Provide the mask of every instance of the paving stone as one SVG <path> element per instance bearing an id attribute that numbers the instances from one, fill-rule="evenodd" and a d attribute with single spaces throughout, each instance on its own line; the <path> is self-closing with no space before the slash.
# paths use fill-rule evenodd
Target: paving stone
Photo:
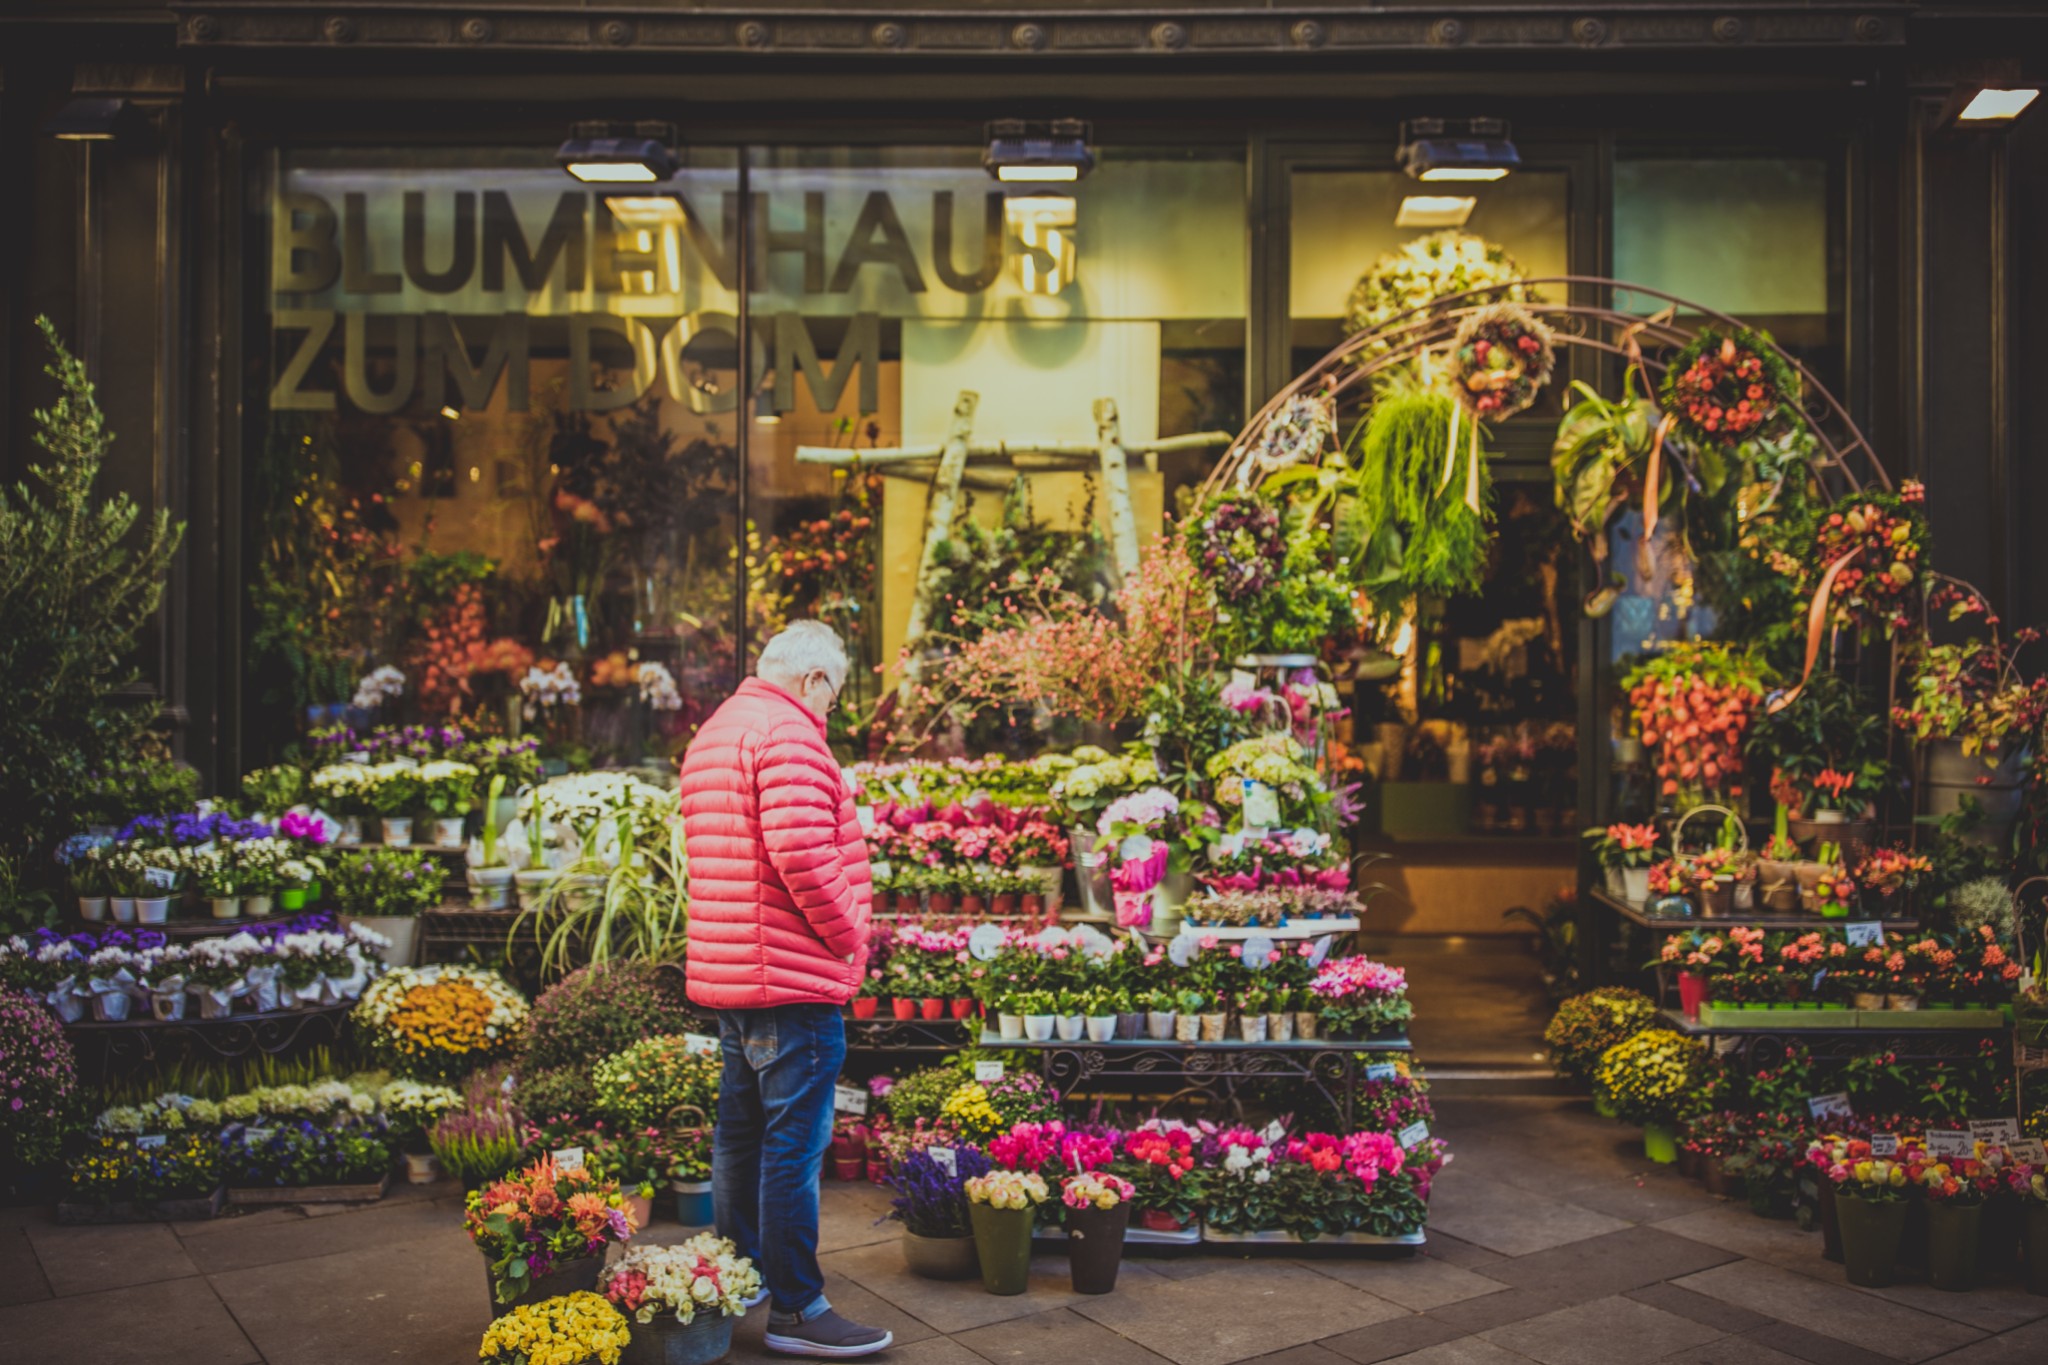
<path id="1" fill-rule="evenodd" d="M 1744 1334 L 1742 1339 L 1816 1365 L 1886 1365 L 1893 1358 L 1789 1323 L 1774 1322 Z"/>
<path id="2" fill-rule="evenodd" d="M 1319 1345 L 1356 1365 L 1371 1365 L 1465 1336 L 1464 1330 L 1429 1316 L 1418 1315 L 1390 1320 L 1338 1336 L 1323 1339 Z"/>
<path id="3" fill-rule="evenodd" d="M 2032 1295 L 2014 1284 L 1982 1285 L 1967 1292 L 1942 1291 L 1926 1283 L 1907 1283 L 1880 1289 L 1855 1287 L 1858 1292 L 1948 1318 L 1991 1333 L 2000 1333 L 2048 1317 L 2048 1297 Z M 1819 1278 L 1846 1285 L 1846 1278 L 1841 1266 L 1827 1262 L 1831 1274 Z"/>
<path id="4" fill-rule="evenodd" d="M 1400 1307 L 1291 1264 L 1254 1262 L 1234 1269 L 1225 1294 L 1208 1278 L 1119 1286 L 1117 1293 L 1074 1303 L 1074 1311 L 1181 1365 L 1221 1365 L 1405 1315 Z"/>
<path id="5" fill-rule="evenodd" d="M 1733 1253 L 1648 1227 L 1630 1227 L 1515 1259 L 1487 1268 L 1487 1276 L 1502 1283 L 1552 1297 L 1560 1303 L 1585 1302 L 1674 1278 L 1737 1259 Z"/>
<path id="6" fill-rule="evenodd" d="M 1065 1257 L 1033 1257 L 1028 1290 L 1024 1295 L 999 1296 L 986 1293 L 978 1279 L 962 1281 L 935 1281 L 912 1276 L 904 1267 L 900 1246 L 891 1242 L 864 1246 L 820 1256 L 820 1264 L 826 1275 L 828 1297 L 836 1294 L 840 1280 L 860 1286 L 938 1332 L 948 1335 L 1081 1302 L 1085 1297 L 1074 1294 Z M 1125 1265 L 1119 1275 L 1119 1295 L 1149 1283 L 1168 1283 L 1140 1265 Z"/>
<path id="7" fill-rule="evenodd" d="M 1504 1255 L 1519 1256 L 1610 1232 L 1627 1225 L 1621 1220 L 1478 1175 L 1453 1163 L 1433 1185 L 1430 1213 L 1431 1224 L 1459 1238 Z"/>
<path id="8" fill-rule="evenodd" d="M 1481 1270 L 1488 1264 L 1507 1259 L 1502 1254 L 1450 1235 L 1432 1222 L 1427 1231 L 1427 1244 L 1418 1255 L 1422 1258 L 1444 1262 L 1464 1269 Z"/>
<path id="9" fill-rule="evenodd" d="M 1770 1348 L 1749 1337 L 1724 1337 L 1716 1341 L 1664 1358 L 1658 1365 L 1803 1365 L 1799 1358 Z"/>
<path id="10" fill-rule="evenodd" d="M 0 1304 L 28 1302 L 52 1297 L 52 1291 L 23 1224 L 12 1223 L 0 1227 Z"/>
<path id="11" fill-rule="evenodd" d="M 1620 1176 L 1608 1176 L 1588 1184 L 1571 1186 L 1549 1192 L 1570 1203 L 1634 1223 L 1653 1223 L 1698 1211 L 1714 1197 L 1705 1196 L 1699 1185 L 1665 1169 Z"/>
<path id="12" fill-rule="evenodd" d="M 1940 1358 L 1940 1365 L 2038 1365 L 2048 1358 L 2048 1322 L 2038 1322 L 2011 1330 L 1961 1349 Z"/>
<path id="13" fill-rule="evenodd" d="M 1740 1260 L 1679 1279 L 1677 1285 L 1801 1326 L 1837 1340 L 1898 1359 L 1921 1361 L 1982 1338 L 1982 1333 L 1958 1323 L 1850 1289 L 1803 1277 L 1788 1277 L 1768 1265 L 1752 1260 Z M 1779 1345 L 1767 1337 L 1766 1344 Z"/>
<path id="14" fill-rule="evenodd" d="M 1418 1256 L 1397 1260 L 1353 1260 L 1323 1259 L 1301 1263 L 1314 1271 L 1372 1293 L 1417 1312 L 1500 1291 L 1506 1287 L 1502 1281 L 1432 1258 Z"/>
<path id="15" fill-rule="evenodd" d="M 1708 1206 L 1690 1214 L 1659 1221 L 1656 1225 L 1660 1231 L 1705 1243 L 1740 1255 L 1753 1261 L 1761 1261 L 1817 1277 L 1841 1277 L 1841 1267 L 1822 1258 L 1820 1234 L 1801 1231 L 1792 1221 L 1758 1218 L 1744 1205 L 1711 1200 Z"/>
<path id="16" fill-rule="evenodd" d="M 1161 1356 L 1068 1309 L 1056 1309 L 964 1332 L 952 1339 L 990 1362 L 1024 1362 L 1028 1365 L 1051 1361 L 1087 1362 L 1091 1365 L 1165 1365 Z"/>
<path id="17" fill-rule="evenodd" d="M 271 1365 L 334 1365 L 338 1362 L 459 1360 L 473 1358 L 477 1342 L 492 1316 L 483 1261 L 457 1226 L 444 1225 L 437 1235 L 223 1272 L 207 1278 Z"/>
<path id="18" fill-rule="evenodd" d="M 1470 1095 L 1439 1098 L 1432 1094 L 1432 1105 L 1440 1129 L 1457 1132 L 1461 1142 L 1481 1128 L 1522 1123 L 1534 1116 L 1575 1106 L 1578 1102 L 1567 1097 L 1547 1096 L 1484 1096 Z"/>
<path id="19" fill-rule="evenodd" d="M 212 1274 L 387 1245 L 454 1231 L 460 1239 L 460 1215 L 437 1201 L 352 1209 L 346 1216 L 257 1223 L 224 1230 L 193 1240 L 187 1248 L 201 1272 Z"/>
<path id="20" fill-rule="evenodd" d="M 1346 1365 L 1346 1358 L 1333 1352 L 1318 1344 L 1310 1343 L 1266 1355 L 1251 1358 L 1242 1365 Z"/>
<path id="21" fill-rule="evenodd" d="M 1527 1365 L 1527 1358 L 1514 1353 L 1478 1337 L 1465 1337 L 1390 1359 L 1400 1365 Z"/>
<path id="22" fill-rule="evenodd" d="M 1244 1253 L 1231 1254 L 1227 1247 L 1206 1248 L 1195 1254 L 1177 1254 L 1133 1255 L 1133 1249 L 1127 1245 L 1125 1265 L 1140 1264 L 1148 1271 L 1167 1279 L 1190 1279 L 1230 1270 L 1247 1263 L 1254 1258 Z"/>
<path id="23" fill-rule="evenodd" d="M 1551 1296 L 1510 1287 L 1500 1292 L 1461 1301 L 1430 1310 L 1428 1316 L 1467 1334 L 1477 1333 L 1553 1311 L 1565 1305 Z"/>
<path id="24" fill-rule="evenodd" d="M 11 1362 L 74 1365 L 263 1365 L 258 1351 L 204 1279 L 187 1277 L 0 1308 L 0 1357 Z M 474 1359 L 476 1342 L 473 1338 L 459 1359 Z"/>
<path id="25" fill-rule="evenodd" d="M 282 1206 L 244 1206 L 212 1219 L 174 1222 L 169 1225 L 181 1240 L 279 1223 L 298 1223 L 304 1220 L 302 1208 Z"/>
<path id="26" fill-rule="evenodd" d="M 59 1298 L 143 1283 L 189 1277 L 199 1272 L 172 1230 L 161 1222 L 120 1225 L 65 1227 L 50 1224 L 29 1226 L 25 1231 L 52 1293 Z"/>
<path id="27" fill-rule="evenodd" d="M 1717 1329 L 1619 1296 L 1609 1296 L 1484 1332 L 1484 1339 L 1547 1365 L 1633 1365 L 1699 1346 L 1726 1335 Z"/>
<path id="28" fill-rule="evenodd" d="M 878 1243 L 900 1241 L 902 1230 L 900 1223 L 881 1221 L 890 1210 L 890 1193 L 865 1182 L 828 1182 L 825 1188 L 833 1196 L 821 1200 L 819 1239 L 820 1252 L 825 1253 Z"/>
<path id="29" fill-rule="evenodd" d="M 1668 1283 L 1658 1283 L 1627 1291 L 1626 1297 L 1730 1333 L 1744 1332 L 1771 1323 L 1771 1319 L 1742 1307 L 1704 1296 Z"/>

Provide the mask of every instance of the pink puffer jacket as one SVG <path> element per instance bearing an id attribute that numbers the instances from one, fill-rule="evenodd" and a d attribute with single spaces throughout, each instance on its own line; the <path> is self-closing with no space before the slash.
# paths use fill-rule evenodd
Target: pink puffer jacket
<path id="1" fill-rule="evenodd" d="M 828 747 L 823 722 L 787 691 L 751 676 L 704 724 L 682 760 L 679 791 L 688 857 L 688 996 L 695 1004 L 711 1009 L 746 1009 L 807 1002 L 843 1003 L 854 996 L 866 967 L 872 895 L 867 848 L 841 771 Z"/>

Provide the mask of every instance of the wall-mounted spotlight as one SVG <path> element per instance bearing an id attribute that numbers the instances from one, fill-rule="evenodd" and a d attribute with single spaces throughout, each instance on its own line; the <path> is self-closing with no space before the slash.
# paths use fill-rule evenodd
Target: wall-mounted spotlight
<path id="1" fill-rule="evenodd" d="M 2015 86 L 2011 87 L 1969 86 L 1958 91 L 1953 102 L 1961 107 L 1953 118 L 1959 126 L 1987 127 L 2009 125 L 2039 97 L 2039 87 Z"/>
<path id="2" fill-rule="evenodd" d="M 1452 120 L 1432 118 L 1408 120 L 1401 125 L 1400 165 L 1411 176 L 1423 182 L 1485 182 L 1500 180 L 1522 166 L 1518 151 L 1510 139 L 1507 122 L 1493 117 Z"/>
<path id="3" fill-rule="evenodd" d="M 987 124 L 987 143 L 983 159 L 984 166 L 995 179 L 1008 183 L 1052 183 L 1077 181 L 1094 168 L 1094 158 L 1088 144 L 1092 132 L 1086 121 L 1073 119 L 1058 119 L 1046 121 L 998 120 Z"/>
<path id="4" fill-rule="evenodd" d="M 1404 228 L 1450 228 L 1463 227 L 1476 207 L 1478 201 L 1475 197 L 1463 196 L 1405 195 L 1397 211 L 1396 226 Z"/>
<path id="5" fill-rule="evenodd" d="M 585 121 L 572 125 L 571 136 L 559 147 L 556 160 L 569 175 L 582 182 L 604 184 L 649 184 L 669 180 L 680 167 L 670 145 L 675 139 L 675 127 L 668 123 Z"/>
<path id="6" fill-rule="evenodd" d="M 143 115 L 124 99 L 116 97 L 77 97 L 68 100 L 42 127 L 46 135 L 65 141 L 112 141 L 141 125 Z"/>

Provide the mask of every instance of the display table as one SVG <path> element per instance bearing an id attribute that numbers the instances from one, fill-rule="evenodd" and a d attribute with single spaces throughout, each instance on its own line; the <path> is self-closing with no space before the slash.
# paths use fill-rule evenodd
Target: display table
<path id="1" fill-rule="evenodd" d="M 1962 1060 L 1977 1057 L 1986 1038 L 2003 1036 L 2010 1026 L 1992 1011 L 1710 1011 L 1714 1022 L 1688 1020 L 1680 1010 L 1667 1008 L 1659 1012 L 1666 1026 L 1688 1035 L 1712 1038 L 1717 1055 L 1729 1056 L 1751 1068 L 1778 1066 L 1793 1049 L 1803 1050 L 1817 1060 L 1846 1060 L 1877 1052 L 1893 1052 L 1902 1060 Z M 1945 1012 L 1950 1021 L 1937 1022 Z"/>
<path id="2" fill-rule="evenodd" d="M 1198 1094 L 1242 1114 L 1239 1093 L 1246 1085 L 1288 1081 L 1315 1089 L 1338 1111 L 1345 1131 L 1352 1130 L 1354 1095 L 1366 1054 L 1406 1053 L 1412 1048 L 1405 1032 L 1361 1040 L 1312 1039 L 1283 1042 L 1114 1040 L 1105 1042 L 1008 1040 L 985 1030 L 978 1041 L 986 1051 L 1013 1053 L 1036 1068 L 1062 1102 L 1075 1094 L 1121 1084 L 1166 1091 L 1170 1100 Z"/>
<path id="3" fill-rule="evenodd" d="M 1222 942 L 1237 942 L 1261 936 L 1273 941 L 1297 941 L 1357 933 L 1361 927 L 1361 921 L 1356 915 L 1293 922 L 1279 926 L 1205 926 L 1186 924 L 1174 934 L 1155 934 L 1148 932 L 1147 937 L 1163 941 L 1183 931 L 1201 937 L 1213 937 Z"/>
<path id="4" fill-rule="evenodd" d="M 202 1019 L 194 1015 L 174 1022 L 145 1017 L 109 1023 L 90 1019 L 64 1025 L 66 1036 L 80 1057 L 81 1073 L 97 1078 L 105 1076 L 114 1064 L 153 1063 L 172 1041 L 195 1052 L 203 1049 L 217 1059 L 234 1060 L 254 1053 L 283 1054 L 300 1045 L 339 1042 L 354 1001 L 326 1007 L 238 1014 L 218 1019 Z"/>
<path id="5" fill-rule="evenodd" d="M 1877 922 L 1882 924 L 1887 933 L 1910 933 L 1918 928 L 1918 918 L 1896 918 L 1873 921 L 1863 916 L 1833 919 L 1802 912 L 1783 913 L 1759 912 L 1709 916 L 1667 917 L 1649 915 L 1643 906 L 1612 895 L 1600 886 L 1588 891 L 1589 897 L 1624 920 L 1638 926 L 1668 932 L 1694 928 L 1717 929 L 1748 927 L 1772 931 L 1801 931 L 1840 927 L 1853 923 Z"/>

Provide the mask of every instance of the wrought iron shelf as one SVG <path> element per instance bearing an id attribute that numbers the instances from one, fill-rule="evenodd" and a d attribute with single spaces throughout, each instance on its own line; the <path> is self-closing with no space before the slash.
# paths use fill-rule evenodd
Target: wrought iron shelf
<path id="1" fill-rule="evenodd" d="M 1843 927 L 1850 924 L 1874 922 L 1882 925 L 1888 935 L 1893 932 L 1909 933 L 1917 929 L 1920 921 L 1909 917 L 1876 920 L 1858 919 L 1830 919 L 1810 914 L 1753 913 L 1729 915 L 1670 917 L 1649 915 L 1643 907 L 1614 896 L 1601 887 L 1588 891 L 1589 897 L 1634 924 L 1651 929 L 1675 932 L 1683 929 L 1703 927 L 1713 928 L 1748 927 L 1769 930 L 1808 930 Z"/>
<path id="2" fill-rule="evenodd" d="M 2009 1025 L 1958 1027 L 1916 1027 L 1792 1026 L 1766 1021 L 1761 1010 L 1756 1025 L 1708 1025 L 1686 1018 L 1682 1011 L 1666 1008 L 1659 1012 L 1665 1026 L 1687 1035 L 1713 1039 L 1717 1054 L 1734 1057 L 1749 1066 L 1776 1066 L 1795 1050 L 1803 1050 L 1818 1060 L 1845 1060 L 1873 1052 L 1890 1052 L 1909 1060 L 1964 1060 L 1978 1055 L 1985 1040 L 2005 1035 Z"/>
<path id="3" fill-rule="evenodd" d="M 281 1054 L 303 1043 L 339 1042 L 354 1001 L 315 1009 L 279 1010 L 209 1019 L 196 1017 L 167 1021 L 148 1018 L 119 1021 L 83 1020 L 65 1025 L 66 1034 L 94 1075 L 104 1076 L 113 1064 L 153 1063 L 169 1041 L 205 1050 L 223 1060 L 234 1060 L 254 1053 Z"/>

